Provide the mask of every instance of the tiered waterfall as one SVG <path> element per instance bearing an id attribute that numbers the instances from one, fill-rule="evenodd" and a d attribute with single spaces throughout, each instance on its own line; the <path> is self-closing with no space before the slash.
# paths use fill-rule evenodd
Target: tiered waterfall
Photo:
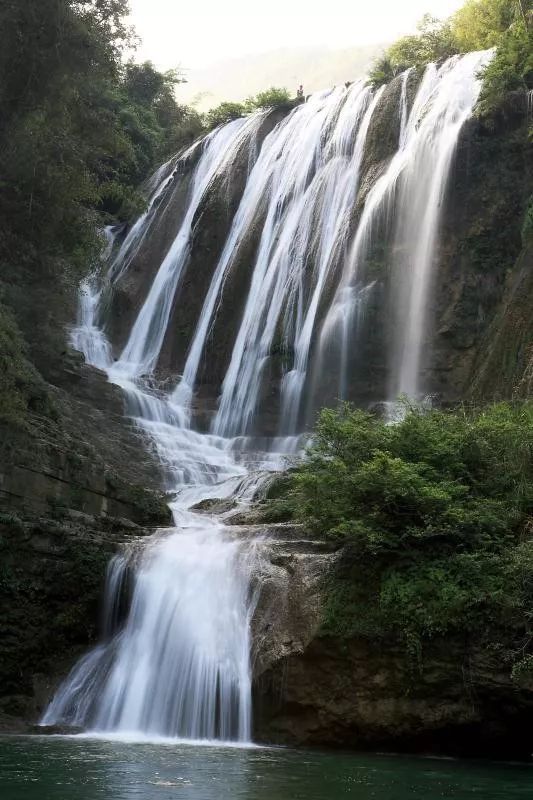
<path id="1" fill-rule="evenodd" d="M 431 297 L 438 261 L 439 235 L 449 178 L 462 127 L 472 113 L 480 89 L 478 73 L 491 54 L 474 53 L 398 76 L 389 86 L 373 92 L 363 81 L 317 94 L 293 108 L 259 112 L 221 127 L 161 167 L 148 184 L 147 209 L 127 233 L 109 228 L 103 269 L 89 276 L 81 287 L 79 317 L 71 343 L 124 390 L 127 410 L 154 443 L 167 475 L 175 526 L 129 546 L 110 564 L 106 594 L 106 623 L 101 643 L 78 663 L 58 691 L 44 717 L 43 724 L 65 723 L 109 734 L 249 742 L 251 738 L 252 620 L 260 586 L 261 542 L 242 537 L 219 516 L 196 507 L 210 498 L 231 498 L 234 504 L 249 502 L 269 471 L 280 469 L 322 404 L 340 399 L 391 402 L 402 392 L 418 402 L 430 388 L 425 377 L 432 339 Z M 362 366 L 371 342 L 382 351 L 383 374 L 380 393 L 369 396 Z"/>

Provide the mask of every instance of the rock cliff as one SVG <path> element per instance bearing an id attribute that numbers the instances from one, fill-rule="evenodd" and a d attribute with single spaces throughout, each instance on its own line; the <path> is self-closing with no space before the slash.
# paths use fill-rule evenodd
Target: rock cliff
<path id="1" fill-rule="evenodd" d="M 48 382 L 42 382 L 48 401 L 45 411 L 29 413 L 23 426 L 0 425 L 0 726 L 12 730 L 21 725 L 20 720 L 36 721 L 57 679 L 69 669 L 74 659 L 94 641 L 98 633 L 101 600 L 107 566 L 112 555 L 121 544 L 170 523 L 170 513 L 165 501 L 162 472 L 146 440 L 124 416 L 123 401 L 119 390 L 108 383 L 105 375 L 83 363 L 82 357 L 64 351 L 48 363 Z"/>
<path id="2" fill-rule="evenodd" d="M 415 653 L 393 639 L 345 638 L 328 634 L 324 626 L 325 606 L 343 552 L 333 550 L 324 542 L 311 542 L 300 529 L 282 524 L 264 529 L 266 559 L 260 578 L 261 592 L 254 621 L 254 735 L 258 741 L 278 744 L 387 750 L 463 756 L 529 758 L 533 747 L 530 720 L 533 709 L 533 685 L 511 679 L 511 667 L 502 657 L 501 643 L 507 639 L 503 630 L 497 643 L 457 636 L 433 640 Z"/>

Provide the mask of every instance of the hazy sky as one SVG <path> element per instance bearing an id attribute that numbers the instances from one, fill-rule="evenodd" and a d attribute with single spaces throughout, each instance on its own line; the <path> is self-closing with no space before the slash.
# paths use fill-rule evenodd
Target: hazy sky
<path id="1" fill-rule="evenodd" d="M 387 41 L 414 30 L 417 21 L 426 11 L 438 17 L 445 17 L 463 4 L 463 0 L 260 0 L 161 0 L 130 0 L 132 19 L 143 42 L 136 58 L 152 60 L 159 68 L 181 67 L 190 68 L 203 67 L 215 61 L 287 47 L 326 45 L 333 48 Z"/>

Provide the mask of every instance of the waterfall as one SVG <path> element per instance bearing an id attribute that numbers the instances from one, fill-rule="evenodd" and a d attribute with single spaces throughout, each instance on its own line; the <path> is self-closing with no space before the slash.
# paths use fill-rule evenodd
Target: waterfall
<path id="1" fill-rule="evenodd" d="M 358 377 L 353 361 L 367 340 L 373 306 L 384 302 L 391 331 L 389 400 L 404 391 L 415 399 L 424 392 L 422 374 L 431 326 L 429 310 L 445 191 L 461 128 L 471 114 L 479 92 L 478 72 L 491 56 L 489 52 L 454 57 L 441 65 L 429 65 L 420 80 L 412 70 L 396 80 L 393 152 L 373 165 L 370 132 L 387 96 L 385 88 L 374 91 L 362 81 L 317 94 L 287 113 L 262 112 L 225 124 L 161 167 L 146 185 L 147 208 L 119 244 L 120 231 L 107 229 L 106 275 L 91 274 L 81 285 L 77 326 L 70 332 L 72 345 L 123 389 L 127 412 L 152 443 L 166 475 L 174 526 L 128 545 L 109 565 L 105 604 L 106 613 L 102 642 L 76 664 L 48 707 L 41 723 L 78 725 L 103 734 L 249 742 L 251 738 L 251 624 L 257 600 L 256 576 L 261 572 L 262 542 L 229 526 L 223 512 L 200 511 L 201 502 L 217 498 L 236 505 L 250 503 L 268 472 L 283 468 L 285 456 L 298 448 L 306 417 L 324 386 L 335 398 L 350 399 Z M 187 271 L 211 192 L 241 187 L 206 279 L 184 357 L 171 376 L 173 390 L 153 377 L 174 307 L 180 310 L 182 281 L 197 279 Z M 114 296 L 143 261 L 150 238 L 162 236 L 154 279 L 137 304 L 139 309 L 119 358 L 113 360 L 113 343 L 105 333 L 113 330 Z M 222 309 L 230 306 L 237 323 L 228 335 L 219 384 L 201 431 L 192 412 L 204 362 Z M 185 207 L 173 217 L 170 199 L 186 187 Z M 377 273 L 371 264 L 378 246 L 386 268 Z M 241 276 L 245 273 L 241 303 L 235 292 L 235 270 Z M 276 423 L 267 425 L 261 415 L 266 406 Z"/>
<path id="2" fill-rule="evenodd" d="M 407 157 L 400 179 L 397 198 L 398 213 L 396 223 L 394 251 L 398 254 L 393 261 L 392 269 L 405 289 L 399 293 L 403 306 L 397 328 L 397 346 L 394 360 L 397 368 L 393 370 L 392 398 L 404 394 L 416 400 L 421 396 L 420 375 L 423 343 L 426 333 L 429 296 L 434 269 L 439 228 L 450 168 L 462 126 L 471 114 L 480 92 L 480 81 L 468 79 L 472 74 L 476 75 L 489 58 L 487 54 L 472 53 L 465 56 L 452 58 L 439 69 L 428 68 L 423 83 L 425 101 L 420 119 L 415 116 L 409 122 L 405 148 Z"/>
<path id="3" fill-rule="evenodd" d="M 207 188 L 218 174 L 223 174 L 229 168 L 245 137 L 253 134 L 261 120 L 261 115 L 257 114 L 248 119 L 238 119 L 214 131 L 203 141 L 203 153 L 194 174 L 186 215 L 176 236 L 160 267 L 146 299 L 141 309 L 119 360 L 120 369 L 131 377 L 150 373 L 155 368 L 163 341 L 176 291 L 188 258 L 193 225 L 196 213 Z"/>
<path id="4" fill-rule="evenodd" d="M 347 223 L 346 218 L 357 190 L 358 167 L 368 121 L 364 113 L 370 100 L 370 91 L 358 82 L 349 91 L 335 90 L 325 95 L 318 95 L 291 115 L 273 134 L 264 147 L 256 165 L 268 193 L 266 216 L 243 318 L 223 385 L 219 408 L 213 424 L 213 431 L 226 436 L 249 430 L 255 413 L 263 370 L 270 354 L 277 329 L 282 318 L 281 338 L 285 345 L 296 349 L 296 359 L 284 385 L 284 402 L 289 415 L 287 430 L 292 434 L 304 380 L 310 338 L 328 267 L 333 261 Z M 304 283 L 308 257 L 317 240 L 321 259 L 310 278 L 314 288 L 305 307 Z M 242 203 L 246 207 L 249 201 L 245 192 Z M 360 124 L 364 135 L 356 137 Z M 318 227 L 324 238 L 317 234 Z"/>
<path id="5" fill-rule="evenodd" d="M 251 741 L 250 634 L 250 618 L 254 605 L 249 596 L 248 565 L 245 560 L 254 558 L 252 549 L 243 550 L 239 541 L 226 541 L 215 527 L 211 529 L 204 524 L 198 529 L 193 527 L 179 534 L 155 538 L 143 551 L 135 568 L 135 582 L 129 615 L 123 630 L 100 646 L 76 666 L 46 712 L 42 724 L 50 724 L 60 720 L 97 731 L 190 739 Z M 117 567 L 113 563 L 109 575 L 110 595 L 117 591 Z M 120 560 L 119 569 L 124 571 L 126 560 Z"/>
<path id="6" fill-rule="evenodd" d="M 108 272 L 108 279 L 112 282 L 118 281 L 127 270 L 129 266 L 139 251 L 151 226 L 155 221 L 158 202 L 174 178 L 174 158 L 161 166 L 150 179 L 146 187 L 149 197 L 146 209 L 132 226 L 112 262 Z M 187 160 L 199 145 L 195 144 L 178 160 Z"/>
<path id="7" fill-rule="evenodd" d="M 422 345 L 425 333 L 426 313 L 443 199 L 454 152 L 462 126 L 471 114 L 478 97 L 481 85 L 477 75 L 492 55 L 490 51 L 453 57 L 439 67 L 431 63 L 426 69 L 409 114 L 407 114 L 407 84 L 409 73 L 403 74 L 400 103 L 400 133 L 398 149 L 384 173 L 377 179 L 368 193 L 337 292 L 324 321 L 320 338 L 319 354 L 322 359 L 326 358 L 333 332 L 337 336 L 336 320 L 343 319 L 339 383 L 346 395 L 348 360 L 347 348 L 355 346 L 353 309 L 361 307 L 353 298 L 365 281 L 365 266 L 374 245 L 389 236 L 391 226 L 395 225 L 396 232 L 391 246 L 392 260 L 391 271 L 403 285 L 404 304 L 394 326 L 392 398 L 403 392 L 416 400 L 420 392 L 419 375 Z M 405 256 L 395 256 L 402 247 Z"/>

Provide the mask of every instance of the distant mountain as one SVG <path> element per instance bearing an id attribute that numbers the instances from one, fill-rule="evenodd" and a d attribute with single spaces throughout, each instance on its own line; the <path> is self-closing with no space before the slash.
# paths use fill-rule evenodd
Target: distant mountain
<path id="1" fill-rule="evenodd" d="M 365 73 L 373 60 L 385 48 L 381 43 L 340 49 L 331 49 L 324 47 L 286 48 L 217 62 L 207 67 L 190 70 L 187 75 L 188 82 L 178 88 L 178 98 L 187 103 L 194 102 L 199 110 L 206 110 L 225 100 L 239 101 L 271 86 L 283 86 L 295 93 L 299 84 L 303 84 L 306 93 L 356 79 Z"/>

